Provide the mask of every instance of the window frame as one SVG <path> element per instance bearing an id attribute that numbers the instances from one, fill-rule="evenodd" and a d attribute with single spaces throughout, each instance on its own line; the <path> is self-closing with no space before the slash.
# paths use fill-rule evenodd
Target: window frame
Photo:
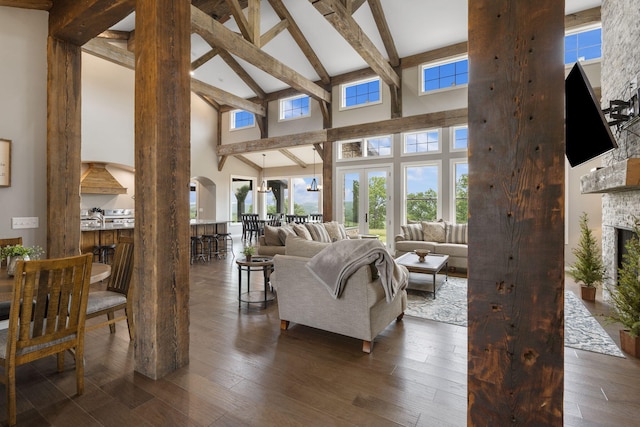
<path id="1" fill-rule="evenodd" d="M 382 85 L 382 80 L 378 75 L 373 77 L 359 80 L 347 83 L 340 84 L 340 105 L 339 109 L 340 111 L 366 107 L 382 104 L 383 100 Z M 354 87 L 363 84 L 367 84 L 372 82 L 377 80 L 379 89 L 379 98 L 377 101 L 369 102 L 347 106 L 346 103 L 346 92 L 348 88 Z"/>
<path id="2" fill-rule="evenodd" d="M 425 90 L 425 84 L 424 73 L 426 69 L 438 67 L 445 65 L 454 64 L 465 60 L 469 61 L 468 54 L 463 54 L 421 64 L 419 68 L 418 79 L 419 96 L 450 91 L 468 87 L 468 76 L 469 72 L 467 63 L 467 83 L 445 87 L 429 90 Z"/>
<path id="3" fill-rule="evenodd" d="M 279 99 L 278 102 L 278 120 L 279 122 L 295 120 L 300 119 L 307 118 L 311 116 L 311 100 L 310 96 L 305 94 L 300 94 L 302 95 L 297 95 L 289 97 Z M 307 113 L 291 117 L 283 117 L 284 114 L 283 103 L 289 101 L 293 101 L 297 99 L 301 99 L 306 97 L 307 101 Z"/>
<path id="4" fill-rule="evenodd" d="M 575 28 L 565 32 L 563 43 L 563 49 L 566 45 L 566 41 L 567 37 L 580 34 L 599 29 L 602 33 L 602 23 L 595 23 L 597 24 L 588 25 L 580 27 Z M 600 57 L 596 58 L 582 60 L 582 61 L 578 58 L 573 62 L 565 62 L 565 67 L 568 68 L 572 67 L 575 62 L 581 62 L 581 64 L 587 64 L 601 62 L 602 60 L 602 34 L 601 32 L 600 49 Z M 564 53 L 566 56 L 566 48 Z"/>
<path id="5" fill-rule="evenodd" d="M 339 162 L 360 161 L 365 160 L 372 160 L 393 158 L 394 154 L 394 139 L 392 133 L 387 135 L 379 135 L 363 138 L 338 141 L 336 153 L 336 161 Z M 382 139 L 386 138 L 390 141 L 389 154 L 385 155 L 372 156 L 368 155 L 369 143 L 370 140 L 378 139 Z M 342 157 L 342 147 L 344 144 L 357 143 L 361 143 L 361 156 L 345 158 Z"/>
<path id="6" fill-rule="evenodd" d="M 403 132 L 401 140 L 402 145 L 401 150 L 401 156 L 419 156 L 441 154 L 443 150 L 442 145 L 442 141 L 443 135 L 442 128 L 430 128 L 409 132 Z M 415 152 L 408 152 L 406 149 L 406 140 L 408 135 L 416 135 L 416 134 L 433 132 L 434 131 L 438 132 L 438 149 L 433 151 Z"/>
<path id="7" fill-rule="evenodd" d="M 230 120 L 229 129 L 230 131 L 243 130 L 248 129 L 255 128 L 256 124 L 256 119 L 255 114 L 241 109 L 236 109 L 229 112 L 230 116 Z M 236 114 L 239 113 L 245 113 L 249 114 L 253 116 L 253 124 L 240 127 L 236 127 Z"/>
<path id="8" fill-rule="evenodd" d="M 450 126 L 450 151 L 453 152 L 467 152 L 468 150 L 468 143 L 469 139 L 468 132 L 468 124 L 452 126 Z M 467 147 L 465 148 L 457 148 L 455 147 L 456 137 L 456 130 L 462 129 L 463 128 L 467 129 Z"/>
<path id="9" fill-rule="evenodd" d="M 407 192 L 408 188 L 407 179 L 407 169 L 414 167 L 431 167 L 435 166 L 437 169 L 437 180 L 438 178 L 437 187 L 436 216 L 435 220 L 442 217 L 443 206 L 442 205 L 443 198 L 442 189 L 442 159 L 435 159 L 433 160 L 403 162 L 400 166 L 402 172 L 401 179 L 402 179 L 401 186 L 401 223 L 407 224 Z"/>
<path id="10" fill-rule="evenodd" d="M 450 187 L 450 215 L 452 223 L 457 223 L 457 219 L 456 200 L 457 202 L 456 192 L 457 178 L 456 180 L 457 171 L 456 169 L 457 165 L 467 165 L 467 175 L 469 174 L 468 169 L 469 165 L 468 158 L 464 158 L 460 158 L 450 159 L 450 175 L 449 179 Z M 467 204 L 469 199 L 467 192 Z M 468 193 L 468 187 L 467 190 Z"/>

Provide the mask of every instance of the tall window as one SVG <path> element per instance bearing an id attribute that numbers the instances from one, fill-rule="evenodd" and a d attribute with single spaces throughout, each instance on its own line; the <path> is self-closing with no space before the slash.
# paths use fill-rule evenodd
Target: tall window
<path id="1" fill-rule="evenodd" d="M 406 221 L 428 221 L 436 220 L 440 211 L 439 206 L 439 163 L 433 163 L 429 164 L 422 164 L 408 165 L 404 167 L 404 179 L 405 211 Z"/>
<path id="2" fill-rule="evenodd" d="M 422 93 L 468 84 L 468 60 L 465 56 L 463 59 L 459 58 L 444 62 L 433 64 L 426 64 L 422 66 Z"/>
<path id="3" fill-rule="evenodd" d="M 602 54 L 602 28 L 596 28 L 571 34 L 565 35 L 565 64 L 571 64 L 575 62 L 601 58 Z"/>
<path id="4" fill-rule="evenodd" d="M 453 167 L 454 179 L 453 187 L 455 196 L 454 202 L 455 220 L 456 223 L 461 224 L 467 223 L 468 217 L 468 163 L 466 161 L 456 161 L 452 162 Z"/>
<path id="5" fill-rule="evenodd" d="M 440 132 L 438 128 L 434 130 L 431 130 L 409 133 L 404 134 L 404 153 L 410 154 L 440 152 Z"/>
<path id="6" fill-rule="evenodd" d="M 236 222 L 239 221 L 240 215 L 246 213 L 253 213 L 254 208 L 253 197 L 253 179 L 236 178 L 232 178 L 231 189 L 231 215 L 232 221 Z"/>
<path id="7" fill-rule="evenodd" d="M 286 120 L 293 119 L 310 116 L 309 97 L 308 95 L 303 95 L 299 96 L 282 99 L 280 101 L 280 120 Z"/>
<path id="8" fill-rule="evenodd" d="M 341 86 L 341 108 L 347 108 L 360 106 L 381 103 L 381 86 L 379 77 L 371 79 L 360 81 L 349 84 L 345 84 Z"/>
<path id="9" fill-rule="evenodd" d="M 451 147 L 453 151 L 466 151 L 468 148 L 468 128 L 465 124 L 465 126 L 457 126 L 452 128 L 452 143 Z"/>
<path id="10" fill-rule="evenodd" d="M 241 110 L 235 110 L 230 113 L 231 119 L 231 125 L 230 127 L 232 130 L 237 129 L 252 127 L 255 125 L 255 119 L 254 114 Z"/>
<path id="11" fill-rule="evenodd" d="M 197 219 L 197 187 L 196 183 L 192 182 L 190 184 L 190 219 Z"/>
<path id="12" fill-rule="evenodd" d="M 317 213 L 321 211 L 320 198 L 321 191 L 315 192 L 307 191 L 307 187 L 311 185 L 313 176 L 308 177 L 298 178 L 293 178 L 293 214 L 300 215 L 308 215 L 312 213 Z M 316 180 L 321 183 L 321 176 L 316 176 Z"/>

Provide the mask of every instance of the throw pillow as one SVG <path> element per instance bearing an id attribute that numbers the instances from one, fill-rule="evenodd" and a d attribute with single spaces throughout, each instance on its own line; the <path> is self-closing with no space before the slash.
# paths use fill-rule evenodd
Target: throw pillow
<path id="1" fill-rule="evenodd" d="M 415 224 L 410 224 L 401 226 L 405 239 L 406 240 L 419 241 L 423 241 L 424 237 L 424 234 L 422 230 L 422 225 L 419 223 Z"/>
<path id="2" fill-rule="evenodd" d="M 346 232 L 343 225 L 338 223 L 337 221 L 333 221 L 329 222 L 326 222 L 323 224 L 332 242 L 340 240 L 348 239 Z"/>
<path id="3" fill-rule="evenodd" d="M 279 227 L 266 225 L 264 227 L 264 240 L 266 245 L 271 246 L 284 246 L 280 239 L 279 234 Z"/>
<path id="4" fill-rule="evenodd" d="M 422 221 L 422 228 L 424 241 L 442 243 L 446 242 L 446 237 L 445 222 L 432 222 Z"/>
<path id="5" fill-rule="evenodd" d="M 311 234 L 309 232 L 306 227 L 302 224 L 297 224 L 293 226 L 293 229 L 296 235 L 307 240 L 312 240 Z"/>
<path id="6" fill-rule="evenodd" d="M 322 223 L 304 223 L 305 226 L 309 232 L 313 241 L 317 241 L 322 242 L 331 243 L 331 239 L 327 231 Z"/>
<path id="7" fill-rule="evenodd" d="M 285 245 L 285 254 L 290 255 L 308 258 L 311 258 L 329 245 L 330 243 L 317 242 L 309 240 L 296 236 L 288 236 Z"/>
<path id="8" fill-rule="evenodd" d="M 446 223 L 446 243 L 454 243 L 467 244 L 468 238 L 468 229 L 467 224 L 458 224 Z"/>
<path id="9" fill-rule="evenodd" d="M 296 236 L 296 235 L 291 225 L 284 225 L 280 227 L 278 227 L 278 236 L 280 240 L 282 246 L 285 245 L 287 237 L 290 235 L 292 236 Z"/>

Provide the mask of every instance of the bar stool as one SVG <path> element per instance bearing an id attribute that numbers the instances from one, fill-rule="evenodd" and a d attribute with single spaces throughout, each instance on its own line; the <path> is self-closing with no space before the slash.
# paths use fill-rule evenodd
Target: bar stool
<path id="1" fill-rule="evenodd" d="M 212 234 L 203 234 L 202 239 L 205 246 L 204 250 L 206 253 L 207 260 L 210 261 L 212 258 L 212 256 L 218 256 L 218 244 L 217 240 L 216 235 Z"/>
<path id="2" fill-rule="evenodd" d="M 216 236 L 217 255 L 219 259 L 224 258 L 226 259 L 228 253 L 231 252 L 235 259 L 235 254 L 233 250 L 233 241 L 230 233 L 217 233 Z"/>
<path id="3" fill-rule="evenodd" d="M 191 251 L 190 264 L 193 264 L 194 261 L 202 260 L 203 262 L 207 262 L 206 256 L 204 252 L 204 242 L 202 236 L 191 236 Z"/>
<path id="4" fill-rule="evenodd" d="M 95 245 L 92 252 L 94 256 L 94 262 L 96 256 L 99 257 L 97 261 L 103 263 L 107 264 L 111 264 L 111 260 L 115 252 L 116 244 L 111 244 L 107 245 Z"/>

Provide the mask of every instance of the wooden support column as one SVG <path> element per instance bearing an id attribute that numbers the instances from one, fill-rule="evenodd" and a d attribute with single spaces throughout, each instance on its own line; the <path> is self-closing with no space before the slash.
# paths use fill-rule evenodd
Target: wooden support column
<path id="1" fill-rule="evenodd" d="M 469 2 L 469 58 L 470 62 L 469 105 L 469 252 L 468 405 L 468 426 L 563 425 L 563 394 L 564 210 L 564 65 L 563 60 L 564 2 L 545 0 L 534 2 L 503 0 L 478 0 Z"/>
<path id="2" fill-rule="evenodd" d="M 47 246 L 47 257 L 62 257 L 80 254 L 80 188 L 81 166 L 81 50 L 79 46 L 49 36 L 47 46 L 48 69 L 47 88 Z"/>
<path id="3" fill-rule="evenodd" d="M 134 280 L 136 288 L 136 343 L 135 371 L 156 380 L 187 364 L 189 358 L 189 215 L 190 143 L 190 0 L 138 0 L 136 4 L 135 93 L 135 205 L 136 211 Z"/>
<path id="4" fill-rule="evenodd" d="M 322 186 L 323 185 L 322 193 L 323 201 L 322 200 L 323 208 L 323 221 L 328 222 L 333 220 L 333 153 L 334 141 L 325 141 L 323 144 L 322 156 L 323 164 Z"/>

